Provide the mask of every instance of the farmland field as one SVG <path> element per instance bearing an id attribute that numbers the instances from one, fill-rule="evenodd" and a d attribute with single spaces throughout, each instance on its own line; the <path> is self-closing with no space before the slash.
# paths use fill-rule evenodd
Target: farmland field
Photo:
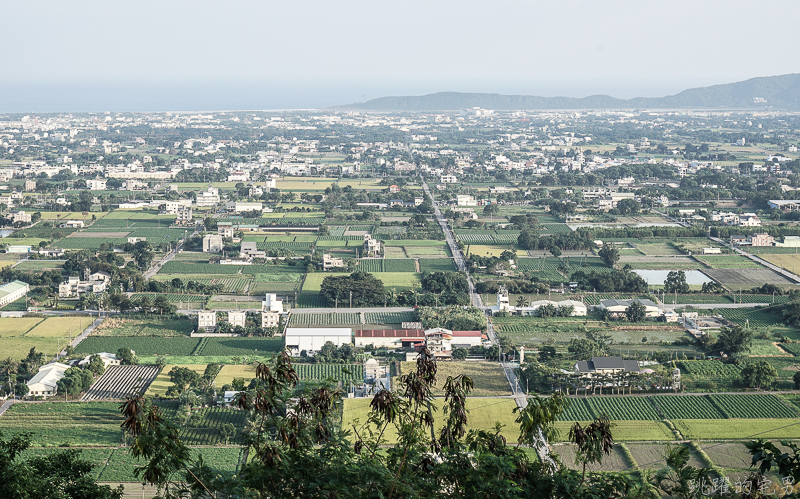
<path id="1" fill-rule="evenodd" d="M 453 259 L 449 258 L 440 258 L 436 259 L 424 258 L 419 259 L 420 271 L 425 272 L 450 271 L 455 271 L 456 269 Z"/>
<path id="2" fill-rule="evenodd" d="M 452 256 L 449 249 L 445 246 L 405 246 L 406 253 L 409 257 L 430 258 L 446 258 Z"/>
<path id="3" fill-rule="evenodd" d="M 127 347 L 136 352 L 137 355 L 192 355 L 201 340 L 197 338 L 179 337 L 128 337 L 118 336 L 100 337 L 90 336 L 82 341 L 75 349 L 76 354 L 89 354 L 103 352 L 116 352 L 119 348 Z"/>
<path id="4" fill-rule="evenodd" d="M 760 269 L 764 269 L 761 265 L 754 261 L 746 257 L 739 255 L 695 255 L 694 258 L 703 263 L 715 269 L 743 269 L 747 268 Z"/>
<path id="5" fill-rule="evenodd" d="M 777 266 L 796 274 L 800 273 L 800 254 L 765 254 L 763 255 L 759 255 L 762 259 Z"/>
<path id="6" fill-rule="evenodd" d="M 470 396 L 492 396 L 511 395 L 511 390 L 503 370 L 498 363 L 488 362 L 438 362 L 437 385 L 433 391 L 435 397 L 442 394 L 441 388 L 449 376 L 455 376 L 462 374 L 471 377 L 475 385 L 474 389 L 470 392 Z M 413 362 L 401 362 L 401 374 L 411 372 L 417 365 Z"/>
<path id="7" fill-rule="evenodd" d="M 279 352 L 283 347 L 283 337 L 263 338 L 231 337 L 225 338 L 202 338 L 203 343 L 195 353 L 200 356 L 227 356 L 250 355 L 269 355 Z"/>
<path id="8" fill-rule="evenodd" d="M 64 316 L 60 317 L 49 317 L 25 334 L 27 338 L 58 338 L 74 337 L 81 333 L 87 327 L 91 324 L 94 319 L 88 316 Z"/>
<path id="9" fill-rule="evenodd" d="M 336 312 L 328 313 L 293 313 L 290 318 L 289 325 L 292 326 L 304 325 L 313 326 L 339 325 L 348 325 L 361 324 L 361 317 L 360 313 Z"/>
<path id="10" fill-rule="evenodd" d="M 749 327 L 763 327 L 779 325 L 783 323 L 781 316 L 777 313 L 773 314 L 768 311 L 754 308 L 729 308 L 727 309 L 716 309 L 717 312 L 725 318 L 744 326 L 749 325 Z"/>
<path id="11" fill-rule="evenodd" d="M 54 269 L 58 269 L 63 268 L 64 260 L 30 260 L 21 262 L 14 267 L 15 270 L 33 270 Z"/>
<path id="12" fill-rule="evenodd" d="M 704 269 L 703 273 L 726 286 L 738 290 L 740 287 L 745 290 L 749 289 L 757 285 L 769 284 L 782 285 L 791 285 L 793 283 L 776 272 L 765 268 L 758 269 Z"/>
<path id="13" fill-rule="evenodd" d="M 627 461 L 620 445 L 616 444 L 611 450 L 610 454 L 603 456 L 602 463 L 590 463 L 585 470 L 594 472 L 605 471 L 624 471 L 631 468 L 631 464 Z M 573 469 L 582 469 L 581 464 L 575 464 L 576 448 L 574 445 L 558 445 L 553 448 L 554 452 L 559 455 L 566 466 Z"/>
<path id="14" fill-rule="evenodd" d="M 612 429 L 612 433 L 615 441 L 623 442 L 632 441 L 669 441 L 676 440 L 676 436 L 663 421 L 648 421 L 617 421 Z M 556 441 L 563 442 L 567 441 L 569 429 L 574 423 L 574 421 L 560 421 L 554 425 L 560 432 L 559 437 Z M 579 421 L 583 427 L 591 421 Z"/>
<path id="15" fill-rule="evenodd" d="M 468 398 L 466 405 L 468 411 L 468 422 L 467 429 L 485 430 L 490 431 L 494 430 L 495 423 L 499 422 L 504 425 L 501 434 L 507 439 L 509 443 L 516 442 L 519 436 L 519 428 L 515 421 L 516 415 L 512 412 L 516 404 L 512 399 L 504 398 Z M 370 410 L 369 405 L 371 398 L 364 399 L 347 399 L 343 400 L 342 423 L 343 428 L 352 430 L 352 426 L 357 420 L 361 424 L 366 424 Z M 441 409 L 444 403 L 444 399 L 439 398 L 432 401 L 432 405 L 436 408 L 433 415 L 435 420 L 434 427 L 437 434 L 445 418 Z M 386 441 L 393 443 L 396 439 L 396 433 L 390 427 L 385 434 Z"/>
<path id="16" fill-rule="evenodd" d="M 122 433 L 119 426 L 123 419 L 119 412 L 117 402 L 85 402 L 67 403 L 59 402 L 25 403 L 15 403 L 0 418 L 0 429 L 8 436 L 26 431 L 32 432 L 32 446 L 58 446 L 66 444 L 74 446 L 109 446 L 121 443 Z"/>
<path id="17" fill-rule="evenodd" d="M 414 322 L 414 313 L 410 311 L 405 312 L 365 312 L 364 315 L 365 324 L 400 324 L 403 322 Z"/>
<path id="18" fill-rule="evenodd" d="M 364 378 L 363 374 L 364 370 L 362 364 L 294 364 L 295 371 L 296 370 L 300 380 L 319 380 L 332 379 L 338 381 L 345 381 L 362 382 Z"/>
<path id="19" fill-rule="evenodd" d="M 21 336 L 28 331 L 34 328 L 38 324 L 44 320 L 43 318 L 0 318 L 0 337 L 6 337 Z"/>
<path id="20" fill-rule="evenodd" d="M 195 321 L 188 319 L 164 319 L 154 315 L 147 319 L 123 319 L 112 317 L 106 319 L 93 331 L 92 336 L 187 336 L 195 329 Z"/>
<path id="21" fill-rule="evenodd" d="M 215 380 L 216 382 L 216 386 L 220 389 L 225 385 L 232 383 L 233 379 L 237 378 L 241 378 L 245 380 L 245 383 L 249 383 L 249 381 L 255 377 L 255 364 L 241 364 L 237 365 L 229 364 L 225 364 L 220 371 Z"/>
<path id="22" fill-rule="evenodd" d="M 415 286 L 420 286 L 421 279 L 419 274 L 402 272 L 375 272 L 374 276 L 384 282 L 385 289 L 394 288 L 400 290 L 409 289 Z M 316 272 L 305 275 L 307 276 L 303 285 L 303 292 L 319 292 L 321 289 L 321 284 L 325 277 L 348 275 L 345 273 L 328 273 Z"/>
<path id="23" fill-rule="evenodd" d="M 704 419 L 699 420 L 683 419 L 672 420 L 684 438 L 694 440 L 728 440 L 765 438 L 796 439 L 800 438 L 800 426 L 797 419 L 751 419 L 727 420 L 721 425 L 719 421 Z"/>

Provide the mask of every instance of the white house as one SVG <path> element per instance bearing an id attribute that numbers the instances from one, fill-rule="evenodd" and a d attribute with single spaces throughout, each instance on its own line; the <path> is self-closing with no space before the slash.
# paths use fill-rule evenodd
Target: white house
<path id="1" fill-rule="evenodd" d="M 28 396 L 45 398 L 57 395 L 57 382 L 64 377 L 65 371 L 71 367 L 68 365 L 56 362 L 51 363 L 40 367 L 38 373 L 26 383 L 29 389 Z"/>
<path id="2" fill-rule="evenodd" d="M 323 270 L 327 271 L 334 268 L 344 268 L 344 262 L 343 258 L 338 257 L 334 257 L 329 254 L 323 254 Z"/>
<path id="3" fill-rule="evenodd" d="M 114 354 L 106 352 L 101 352 L 97 354 L 103 362 L 105 367 L 107 368 L 111 365 L 121 365 L 120 359 Z M 87 355 L 87 356 L 77 364 L 81 367 L 83 367 L 89 364 L 91 360 L 91 357 L 95 354 Z"/>
<path id="4" fill-rule="evenodd" d="M 216 315 L 216 311 L 198 311 L 198 332 L 202 331 L 209 332 L 214 332 L 217 326 Z"/>
<path id="5" fill-rule="evenodd" d="M 353 341 L 352 336 L 353 333 L 351 328 L 327 328 L 312 327 L 308 328 L 287 328 L 285 336 L 285 347 L 289 349 L 292 355 L 299 355 L 301 351 L 305 350 L 309 355 L 313 355 L 322 348 L 325 343 L 329 341 L 338 347 L 344 344 L 352 344 Z"/>
<path id="6" fill-rule="evenodd" d="M 657 317 L 662 315 L 662 311 L 655 303 L 650 300 L 644 299 L 624 300 L 610 299 L 608 300 L 602 300 L 598 306 L 601 310 L 606 309 L 613 316 L 620 317 L 624 316 L 627 308 L 634 302 L 638 302 L 645 307 L 646 315 L 648 317 Z"/>

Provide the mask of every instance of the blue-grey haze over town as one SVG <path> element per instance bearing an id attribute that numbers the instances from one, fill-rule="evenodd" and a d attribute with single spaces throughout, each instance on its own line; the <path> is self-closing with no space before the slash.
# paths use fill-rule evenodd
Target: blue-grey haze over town
<path id="1" fill-rule="evenodd" d="M 446 91 L 577 97 L 604 93 L 619 98 L 668 96 L 688 88 L 740 81 L 756 77 L 800 72 L 800 61 L 784 49 L 800 45 L 800 33 L 793 24 L 800 13 L 800 3 L 788 1 L 728 1 L 494 1 L 236 1 L 168 1 L 115 2 L 79 0 L 71 2 L 49 1 L 3 3 L 3 36 L 7 43 L 0 71 L 0 112 L 209 110 L 321 108 L 364 101 L 382 96 L 417 95 Z"/>

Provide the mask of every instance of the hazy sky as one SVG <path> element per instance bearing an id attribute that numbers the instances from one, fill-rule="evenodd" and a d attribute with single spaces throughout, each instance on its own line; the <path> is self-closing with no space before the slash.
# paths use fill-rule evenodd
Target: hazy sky
<path id="1" fill-rule="evenodd" d="M 691 87 L 738 81 L 754 77 L 800 72 L 800 59 L 794 52 L 800 44 L 800 31 L 796 27 L 800 6 L 798 1 L 680 0 L 651 1 L 577 0 L 537 1 L 335 0 L 181 1 L 6 0 L 2 5 L 4 50 L 0 63 L 0 112 L 186 110 L 312 108 L 351 103 L 387 95 L 416 95 L 441 91 L 484 92 L 577 97 L 602 93 L 624 98 L 673 94 Z"/>

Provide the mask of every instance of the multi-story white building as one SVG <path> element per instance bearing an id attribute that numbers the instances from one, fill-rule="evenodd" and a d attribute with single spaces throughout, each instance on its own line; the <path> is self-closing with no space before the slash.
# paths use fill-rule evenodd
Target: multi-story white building
<path id="1" fill-rule="evenodd" d="M 282 300 L 278 300 L 276 294 L 266 294 L 265 298 L 262 302 L 262 328 L 276 327 L 279 325 L 280 317 L 284 312 Z"/>
<path id="2" fill-rule="evenodd" d="M 220 202 L 219 190 L 215 187 L 209 186 L 207 190 L 205 191 L 198 192 L 196 198 L 196 207 L 212 207 L 216 205 Z"/>
<path id="3" fill-rule="evenodd" d="M 246 312 L 242 311 L 228 311 L 228 321 L 233 328 L 239 326 L 243 328 L 245 327 L 246 319 Z"/>
<path id="4" fill-rule="evenodd" d="M 381 244 L 380 240 L 374 239 L 368 234 L 364 236 L 363 249 L 364 255 L 379 255 L 381 251 Z"/>
<path id="5" fill-rule="evenodd" d="M 111 275 L 105 272 L 100 271 L 90 275 L 87 268 L 83 280 L 76 276 L 71 276 L 65 281 L 59 285 L 59 298 L 69 298 L 78 297 L 83 294 L 88 293 L 93 293 L 98 294 L 102 293 L 106 290 L 111 279 Z"/>
<path id="6" fill-rule="evenodd" d="M 198 311 L 198 332 L 204 331 L 205 332 L 215 332 L 217 325 L 217 319 L 215 311 Z"/>

